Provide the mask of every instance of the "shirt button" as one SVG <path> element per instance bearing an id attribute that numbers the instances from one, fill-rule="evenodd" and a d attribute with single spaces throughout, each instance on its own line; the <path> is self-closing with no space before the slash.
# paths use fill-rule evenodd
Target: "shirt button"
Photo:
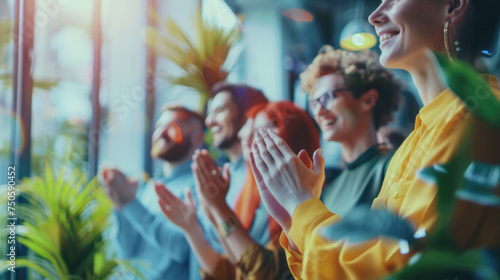
<path id="1" fill-rule="evenodd" d="M 393 194 L 393 197 L 396 198 L 399 194 L 398 190 L 397 192 L 396 190 Z"/>

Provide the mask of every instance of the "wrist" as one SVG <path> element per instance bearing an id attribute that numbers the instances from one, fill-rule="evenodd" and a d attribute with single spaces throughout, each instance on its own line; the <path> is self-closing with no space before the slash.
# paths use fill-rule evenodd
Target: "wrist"
<path id="1" fill-rule="evenodd" d="M 300 196 L 298 196 L 293 199 L 290 199 L 286 206 L 286 210 L 292 219 L 295 210 L 299 205 L 308 200 L 314 197 L 311 194 L 307 193 L 304 194 Z"/>
<path id="2" fill-rule="evenodd" d="M 194 220 L 194 221 L 186 223 L 183 227 L 181 227 L 183 231 L 187 234 L 192 234 L 201 231 L 201 227 L 199 222 L 198 224 L 198 220 Z"/>
<path id="3" fill-rule="evenodd" d="M 288 232 L 284 232 L 286 236 L 287 240 L 288 238 L 288 243 L 289 249 L 290 249 L 296 252 L 299 252 L 299 249 L 289 235 L 289 233 Z"/>
<path id="4" fill-rule="evenodd" d="M 290 231 L 292 223 L 292 218 L 290 217 L 289 219 L 282 221 L 279 222 L 279 223 L 282 228 L 284 233 L 288 236 L 288 232 Z"/>
<path id="5" fill-rule="evenodd" d="M 224 218 L 229 214 L 227 213 L 232 213 L 232 209 L 228 206 L 225 200 L 212 204 L 212 208 L 216 213 L 218 215 L 223 218 Z"/>
<path id="6" fill-rule="evenodd" d="M 203 235 L 201 226 L 200 225 L 197 221 L 196 222 L 188 223 L 186 226 L 182 227 L 182 229 L 186 234 L 186 235 L 197 239 L 200 232 L 202 236 Z"/>
<path id="7" fill-rule="evenodd" d="M 231 216 L 227 218 L 222 220 L 221 220 L 217 226 L 217 230 L 220 236 L 220 237 L 224 238 L 228 236 L 228 235 L 242 225 L 240 223 L 236 216 Z"/>

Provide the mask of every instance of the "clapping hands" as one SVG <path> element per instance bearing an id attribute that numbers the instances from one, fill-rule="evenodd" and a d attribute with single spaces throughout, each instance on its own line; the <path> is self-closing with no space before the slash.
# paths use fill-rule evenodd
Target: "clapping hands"
<path id="1" fill-rule="evenodd" d="M 119 170 L 114 168 L 104 167 L 99 170 L 98 178 L 100 182 L 108 196 L 112 201 L 118 211 L 127 203 L 135 198 L 138 185 L 137 184 L 137 180 L 133 178 L 129 179 Z"/>
<path id="2" fill-rule="evenodd" d="M 226 196 L 229 189 L 230 181 L 229 163 L 225 164 L 223 169 L 217 166 L 209 154 L 207 150 L 196 150 L 193 156 L 192 170 L 195 180 L 195 185 L 198 197 L 210 207 L 219 207 L 226 204 Z"/>
<path id="3" fill-rule="evenodd" d="M 159 198 L 159 204 L 164 215 L 168 219 L 173 223 L 178 226 L 185 231 L 189 231 L 191 227 L 198 225 L 196 205 L 192 196 L 191 192 L 188 188 L 185 190 L 186 202 L 183 201 L 167 189 L 165 187 L 161 182 L 155 182 L 155 190 Z"/>
<path id="4" fill-rule="evenodd" d="M 259 191 L 267 209 L 270 213 L 282 226 L 285 232 L 290 225 L 290 218 L 297 206 L 309 199 L 314 197 L 319 198 L 325 178 L 324 167 L 324 159 L 321 155 L 321 149 L 316 150 L 312 161 L 303 149 L 297 156 L 289 147 L 274 131 L 261 129 L 255 135 L 255 140 L 252 145 L 251 162 L 251 166 L 258 185 Z"/>

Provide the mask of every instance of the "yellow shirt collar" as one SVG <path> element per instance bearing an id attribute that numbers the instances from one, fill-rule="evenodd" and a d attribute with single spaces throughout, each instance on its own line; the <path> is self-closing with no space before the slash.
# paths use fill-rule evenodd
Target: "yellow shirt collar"
<path id="1" fill-rule="evenodd" d="M 445 108 L 457 100 L 458 98 L 453 92 L 450 88 L 447 88 L 433 100 L 419 111 L 419 116 L 417 117 L 417 121 L 418 127 L 420 124 L 418 118 L 425 124 L 428 126 L 430 126 L 436 121 L 442 118 L 447 112 L 444 108 Z M 485 80 L 498 98 L 499 84 L 498 78 L 492 75 L 486 74 L 480 74 Z"/>

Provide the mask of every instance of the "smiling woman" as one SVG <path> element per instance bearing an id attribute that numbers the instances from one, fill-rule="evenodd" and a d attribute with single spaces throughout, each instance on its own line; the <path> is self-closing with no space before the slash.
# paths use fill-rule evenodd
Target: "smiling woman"
<path id="1" fill-rule="evenodd" d="M 335 50 L 330 46 L 326 45 L 321 48 L 318 55 L 301 75 L 301 88 L 310 94 L 308 103 L 310 111 L 323 132 L 323 138 L 327 141 L 352 142 L 359 137 L 360 133 L 367 131 L 367 127 L 372 127 L 373 134 L 380 127 L 387 124 L 392 118 L 392 112 L 396 110 L 398 106 L 399 83 L 394 79 L 392 73 L 379 64 L 377 55 L 373 52 L 368 51 L 356 53 L 342 50 Z M 373 103 L 366 108 L 366 102 Z"/>
<path id="2" fill-rule="evenodd" d="M 432 52 L 448 53 L 451 58 L 458 56 L 473 62 L 477 58 L 476 47 L 468 47 L 469 43 L 458 41 L 471 33 L 465 29 L 470 22 L 479 22 L 480 17 L 486 16 L 491 25 L 480 33 L 484 36 L 493 35 L 483 43 L 497 37 L 500 8 L 500 2 L 495 0 L 390 0 L 382 2 L 369 18 L 381 39 L 380 48 L 382 52 L 380 60 L 383 66 L 407 70 L 411 75 L 425 106 L 420 111 L 415 123 L 415 129 L 396 152 L 390 163 L 380 192 L 373 202 L 372 207 L 386 209 L 411 222 L 419 230 L 432 233 L 440 216 L 436 208 L 438 194 L 437 188 L 429 186 L 415 177 L 416 172 L 423 167 L 446 163 L 458 157 L 464 162 L 479 161 L 496 165 L 500 164 L 500 131 L 476 117 L 442 80 L 439 66 Z M 259 135 L 260 144 L 252 148 L 257 164 L 254 170 L 260 190 L 270 191 L 280 206 L 292 217 L 290 221 L 279 221 L 282 225 L 292 225 L 285 228 L 280 240 L 287 253 L 287 259 L 295 279 L 379 279 L 405 266 L 417 249 L 401 250 L 398 243 L 391 239 L 380 237 L 354 244 L 346 240 L 326 240 L 320 235 L 321 228 L 340 222 L 341 218 L 337 213 L 331 213 L 317 197 L 317 191 L 321 186 L 316 180 L 320 175 L 314 175 L 283 142 L 275 133 L 262 131 Z M 488 236 L 475 236 L 493 242 L 478 242 L 474 240 L 466 244 L 455 244 L 463 249 L 470 249 L 472 243 L 498 247 L 498 236 L 500 228 L 498 223 L 489 225 Z M 329 84 L 331 90 L 345 87 L 333 79 L 318 81 L 312 100 L 321 100 L 320 95 L 325 94 L 327 87 L 321 84 Z M 333 112 L 334 107 L 330 104 L 333 115 L 321 121 L 326 129 L 340 124 L 340 113 Z M 467 213 L 463 218 L 464 227 L 478 229 L 478 218 Z M 484 75 L 497 99 L 500 99 L 498 79 Z M 498 215 L 498 209 L 482 207 L 486 215 Z M 446 50 L 445 41 L 454 42 L 454 50 Z M 339 93 L 338 101 L 342 100 L 347 93 Z M 322 157 L 315 155 L 314 162 L 321 162 Z M 329 104 L 325 99 L 320 108 Z M 334 63 L 329 72 L 338 67 Z M 420 278 L 429 279 L 429 275 Z M 365 104 L 370 104 L 368 97 Z M 274 165 L 282 167 L 277 170 Z M 457 275 L 452 273 L 451 279 Z"/>

